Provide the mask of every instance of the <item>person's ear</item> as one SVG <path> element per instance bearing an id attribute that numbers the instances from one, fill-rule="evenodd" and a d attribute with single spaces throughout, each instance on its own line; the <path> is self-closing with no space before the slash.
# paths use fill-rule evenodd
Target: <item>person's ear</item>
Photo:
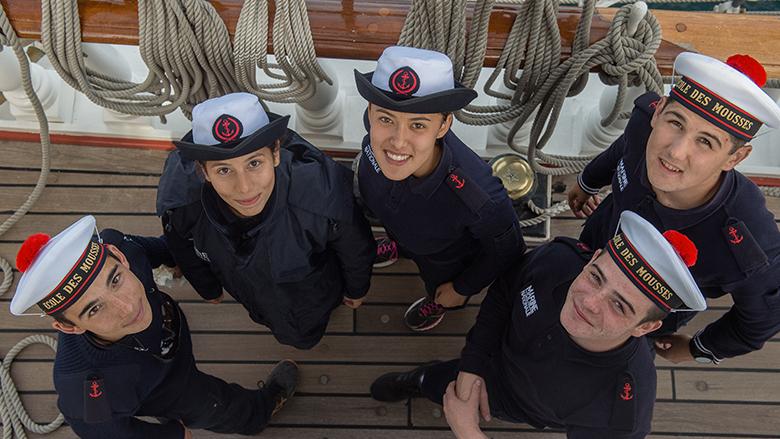
<path id="1" fill-rule="evenodd" d="M 752 145 L 746 144 L 739 148 L 733 153 L 729 157 L 726 163 L 722 169 L 725 171 L 729 171 L 735 167 L 741 162 L 747 158 L 752 151 Z"/>
<path id="2" fill-rule="evenodd" d="M 280 140 L 277 139 L 272 149 L 272 152 L 274 167 L 277 167 L 280 163 L 280 152 L 281 144 Z"/>
<path id="3" fill-rule="evenodd" d="M 658 101 L 650 123 L 652 128 L 655 128 L 656 123 L 667 103 L 668 97 L 664 97 L 659 101 Z"/>
<path id="4" fill-rule="evenodd" d="M 122 265 L 126 268 L 130 268 L 129 262 L 125 255 L 115 246 L 111 244 L 105 244 L 105 245 L 110 252 L 115 256 L 116 256 L 120 263 Z"/>
<path id="5" fill-rule="evenodd" d="M 206 166 L 200 162 L 197 162 L 196 165 L 202 175 L 206 181 L 210 182 L 210 178 L 209 177 Z"/>
<path id="6" fill-rule="evenodd" d="M 436 137 L 437 139 L 441 139 L 448 132 L 452 125 L 453 121 L 453 117 L 452 113 L 449 113 L 445 118 L 438 131 Z"/>
<path id="7" fill-rule="evenodd" d="M 662 326 L 662 320 L 655 320 L 653 321 L 645 322 L 635 327 L 631 334 L 635 337 L 640 337 L 652 332 L 658 329 Z"/>
<path id="8" fill-rule="evenodd" d="M 77 326 L 54 320 L 52 323 L 52 328 L 63 333 L 68 334 L 78 335 L 82 334 L 87 331 Z"/>

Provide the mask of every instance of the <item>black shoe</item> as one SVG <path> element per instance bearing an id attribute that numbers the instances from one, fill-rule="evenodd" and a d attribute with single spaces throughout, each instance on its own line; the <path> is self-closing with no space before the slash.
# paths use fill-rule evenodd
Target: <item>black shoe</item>
<path id="1" fill-rule="evenodd" d="M 421 383 L 426 369 L 440 361 L 429 362 L 407 372 L 395 372 L 387 373 L 381 376 L 374 381 L 371 386 L 370 391 L 372 398 L 378 401 L 389 402 L 395 402 L 402 401 L 421 394 Z"/>
<path id="2" fill-rule="evenodd" d="M 375 261 L 373 265 L 374 268 L 379 268 L 386 267 L 395 263 L 398 259 L 398 248 L 396 242 L 387 237 L 379 237 L 375 238 L 377 249 Z"/>
<path id="3" fill-rule="evenodd" d="M 420 332 L 430 330 L 439 324 L 443 318 L 446 312 L 445 308 L 438 304 L 430 297 L 426 296 L 413 303 L 406 311 L 404 317 L 404 321 L 407 326 L 414 331 Z"/>
<path id="4" fill-rule="evenodd" d="M 272 416 L 278 412 L 283 407 L 287 400 L 293 396 L 297 386 L 299 369 L 297 365 L 294 361 L 285 359 L 277 363 L 264 382 L 262 380 L 258 382 L 258 387 L 268 390 L 271 394 L 275 403 Z"/>

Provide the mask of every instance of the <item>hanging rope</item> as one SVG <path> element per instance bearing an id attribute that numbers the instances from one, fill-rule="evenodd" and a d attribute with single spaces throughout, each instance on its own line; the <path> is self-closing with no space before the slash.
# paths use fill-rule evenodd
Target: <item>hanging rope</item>
<path id="1" fill-rule="evenodd" d="M 53 432 L 63 424 L 64 417 L 60 412 L 54 420 L 47 424 L 39 424 L 33 421 L 23 406 L 15 384 L 10 374 L 11 366 L 17 355 L 26 348 L 34 344 L 44 344 L 48 346 L 56 353 L 57 347 L 57 341 L 48 335 L 31 335 L 21 340 L 5 355 L 0 372 L 0 384 L 2 392 L 0 396 L 0 418 L 3 424 L 3 439 L 12 439 L 14 436 L 19 439 L 27 439 L 25 429 L 37 434 L 45 434 Z"/>
<path id="2" fill-rule="evenodd" d="M 464 63 L 466 30 L 466 0 L 438 1 L 414 0 L 412 4 L 403 27 L 398 41 L 399 45 L 439 51 L 449 56 L 453 63 L 453 67 L 456 77 L 460 75 Z"/>
<path id="3" fill-rule="evenodd" d="M 243 5 L 237 22 L 234 47 L 235 55 L 235 72 L 238 82 L 242 88 L 257 95 L 262 100 L 286 103 L 300 102 L 310 98 L 316 92 L 317 82 L 322 81 L 332 85 L 333 81 L 322 69 L 317 60 L 304 0 L 277 0 L 272 37 L 276 61 L 275 65 L 268 63 L 268 0 L 246 0 Z M 257 66 L 269 77 L 279 82 L 258 84 L 256 80 L 256 70 Z"/>

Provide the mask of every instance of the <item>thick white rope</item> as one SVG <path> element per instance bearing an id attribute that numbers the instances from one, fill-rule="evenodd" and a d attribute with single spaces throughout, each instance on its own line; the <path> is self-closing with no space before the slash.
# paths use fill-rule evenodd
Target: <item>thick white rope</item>
<path id="1" fill-rule="evenodd" d="M 38 334 L 26 337 L 19 342 L 5 355 L 0 372 L 0 419 L 3 424 L 3 439 L 11 439 L 15 437 L 19 439 L 27 439 L 25 429 L 37 434 L 45 434 L 53 432 L 63 424 L 64 417 L 60 412 L 55 419 L 47 424 L 39 424 L 33 421 L 25 409 L 19 396 L 18 391 L 10 373 L 12 363 L 17 355 L 27 347 L 38 343 L 48 345 L 55 353 L 57 349 L 57 341 L 50 336 Z"/>

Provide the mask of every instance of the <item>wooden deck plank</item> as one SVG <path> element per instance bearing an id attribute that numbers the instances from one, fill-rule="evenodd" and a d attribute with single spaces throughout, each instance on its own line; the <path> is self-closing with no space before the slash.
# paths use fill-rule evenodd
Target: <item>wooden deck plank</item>
<path id="1" fill-rule="evenodd" d="M 142 149 L 91 147 L 57 144 L 53 144 L 50 151 L 51 169 L 98 171 L 107 171 L 119 173 L 161 174 L 163 167 L 164 161 L 169 153 L 165 151 Z M 3 164 L 36 169 L 40 168 L 41 162 L 41 149 L 39 145 L 30 143 L 0 140 L 0 152 L 2 150 Z"/>
<path id="2" fill-rule="evenodd" d="M 780 403 L 780 371 L 763 373 L 755 372 L 724 372 L 716 370 L 698 371 L 675 370 L 674 374 L 677 400 L 720 401 L 765 402 Z M 780 419 L 777 426 L 780 427 Z"/>
<path id="3" fill-rule="evenodd" d="M 53 235 L 63 230 L 84 215 L 78 214 L 28 214 L 0 237 L 1 241 L 14 241 L 21 242 L 30 235 L 36 233 L 45 233 Z M 133 234 L 145 236 L 159 236 L 162 232 L 160 219 L 152 213 L 144 215 L 127 216 L 126 214 L 104 215 L 99 214 L 95 215 L 97 225 L 100 229 L 113 228 L 128 234 Z M 9 215 L 1 215 L 0 222 L 6 219 Z"/>
<path id="4" fill-rule="evenodd" d="M 51 171 L 47 178 L 47 186 L 103 186 L 107 185 L 116 186 L 121 185 L 135 187 L 140 186 L 157 187 L 159 180 L 159 175 L 131 175 L 118 173 L 102 172 L 83 172 Z M 35 185 L 39 177 L 40 171 L 8 169 L 3 169 L 3 174 L 2 185 Z"/>
<path id="5" fill-rule="evenodd" d="M 33 212 L 48 212 L 69 213 L 74 212 L 105 213 L 150 214 L 155 213 L 156 188 L 95 188 L 87 187 L 77 188 L 47 187 L 31 210 Z M 26 187 L 0 187 L 0 211 L 13 211 L 26 201 L 32 188 Z"/>

